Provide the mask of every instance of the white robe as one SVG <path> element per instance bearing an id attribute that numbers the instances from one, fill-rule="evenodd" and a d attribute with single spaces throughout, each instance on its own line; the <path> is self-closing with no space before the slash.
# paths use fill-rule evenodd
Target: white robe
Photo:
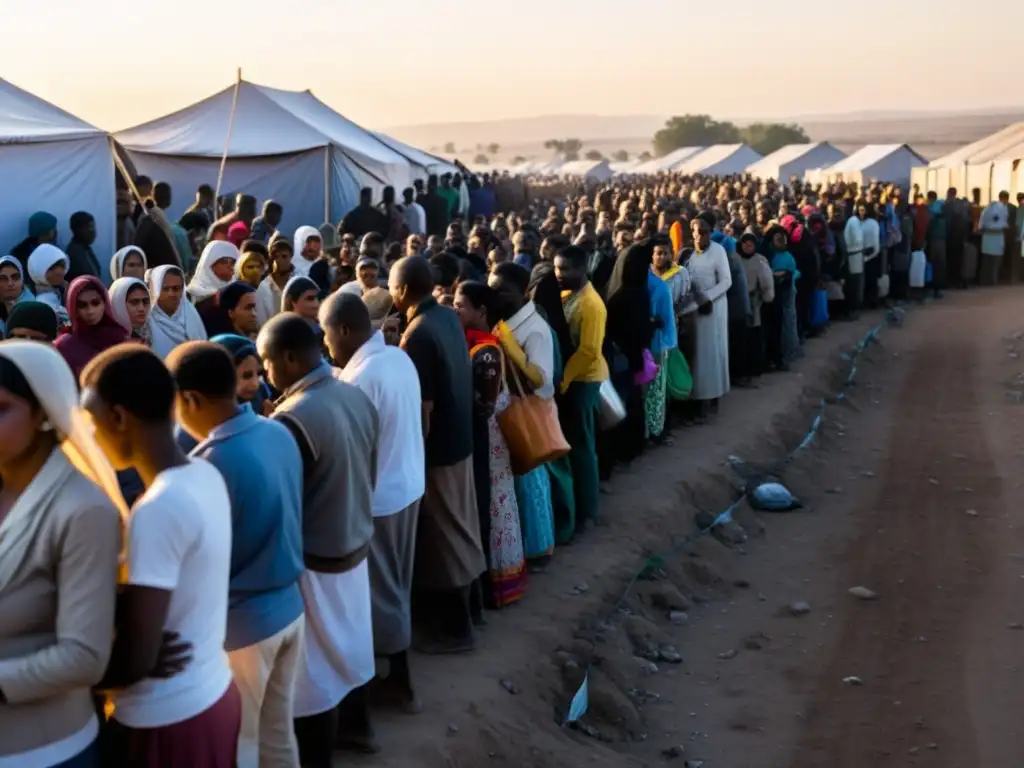
<path id="1" fill-rule="evenodd" d="M 1006 205 L 997 200 L 987 205 L 980 216 L 978 228 L 982 234 L 981 241 L 981 253 L 985 255 L 1002 256 L 1005 250 L 1005 231 L 1009 225 L 1009 212 Z"/>
<path id="2" fill-rule="evenodd" d="M 732 283 L 728 256 L 722 245 L 712 242 L 703 253 L 694 252 L 686 265 L 691 279 L 694 293 L 699 292 L 713 303 L 713 311 L 706 315 L 697 313 L 695 327 L 694 377 L 691 398 L 695 400 L 711 400 L 719 398 L 728 393 L 730 388 L 729 367 L 728 316 L 727 292 Z M 684 312 L 695 312 L 698 306 L 690 305 Z"/>

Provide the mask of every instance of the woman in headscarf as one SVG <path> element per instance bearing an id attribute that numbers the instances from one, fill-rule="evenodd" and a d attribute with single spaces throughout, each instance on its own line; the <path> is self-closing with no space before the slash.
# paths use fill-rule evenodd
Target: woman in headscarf
<path id="1" fill-rule="evenodd" d="M 51 346 L 27 341 L 7 341 L 0 345 L 0 394 L 5 414 L 0 427 L 0 480 L 5 511 L 0 538 L 0 651 L 0 689 L 4 697 L 0 719 L 0 764 L 14 766 L 93 766 L 101 764 L 96 743 L 100 725 L 90 690 L 104 677 L 112 646 L 122 516 L 128 515 L 113 472 L 94 440 L 90 423 L 78 406 L 77 384 L 64 360 Z"/>
<path id="2" fill-rule="evenodd" d="M 311 278 L 305 276 L 297 275 L 289 280 L 282 292 L 281 312 L 294 312 L 302 317 L 312 324 L 318 327 L 318 314 L 320 305 L 319 288 Z"/>
<path id="3" fill-rule="evenodd" d="M 496 298 L 493 290 L 486 285 L 475 281 L 468 281 L 459 285 L 454 298 L 454 307 L 462 323 L 472 364 L 474 397 L 473 419 L 474 435 L 473 462 L 482 545 L 489 564 L 488 577 L 489 587 L 484 590 L 485 603 L 490 607 L 502 607 L 518 601 L 524 595 L 526 574 L 518 505 L 508 449 L 497 423 L 497 415 L 509 404 L 509 395 L 503 381 L 501 344 L 490 330 L 494 324 Z"/>
<path id="4" fill-rule="evenodd" d="M 729 361 L 730 379 L 731 384 L 737 386 L 748 386 L 753 375 L 749 369 L 749 359 L 746 354 L 747 334 L 751 312 L 749 289 L 742 261 L 736 252 L 737 244 L 735 239 L 720 232 L 714 232 L 711 239 L 721 245 L 725 249 L 728 259 L 731 278 L 731 284 L 727 292 Z"/>
<path id="5" fill-rule="evenodd" d="M 788 370 L 799 346 L 795 302 L 795 282 L 798 273 L 795 260 L 789 251 L 789 238 L 785 229 L 777 224 L 767 232 L 762 243 L 762 248 L 771 266 L 775 282 L 775 300 L 767 306 L 765 329 L 766 339 L 767 365 L 781 371 Z"/>
<path id="6" fill-rule="evenodd" d="M 219 290 L 231 282 L 234 276 L 235 265 L 239 257 L 238 248 L 231 243 L 223 241 L 214 241 L 207 244 L 198 263 L 195 274 L 187 287 L 189 298 L 201 315 L 205 308 L 215 305 L 215 297 Z"/>
<path id="7" fill-rule="evenodd" d="M 765 257 L 757 252 L 758 240 L 753 233 L 745 233 L 740 236 L 737 252 L 744 269 L 751 307 L 751 320 L 745 336 L 745 346 L 742 355 L 745 362 L 745 372 L 752 377 L 760 376 L 764 371 L 764 339 L 762 321 L 763 305 L 772 303 L 775 298 L 775 282 L 770 265 Z"/>
<path id="8" fill-rule="evenodd" d="M 58 222 L 56 217 L 51 213 L 40 211 L 31 215 L 28 224 L 28 236 L 11 250 L 11 254 L 22 264 L 23 270 L 28 271 L 28 260 L 38 245 L 54 243 L 57 238 L 57 230 Z"/>
<path id="9" fill-rule="evenodd" d="M 117 251 L 110 260 L 110 273 L 112 281 L 128 277 L 144 280 L 148 266 L 145 254 L 138 246 L 128 246 Z"/>
<path id="10" fill-rule="evenodd" d="M 52 343 L 56 340 L 58 331 L 58 319 L 50 306 L 34 300 L 21 302 L 13 309 L 6 323 L 5 339 L 21 339 L 37 341 L 44 343 Z"/>
<path id="11" fill-rule="evenodd" d="M 243 221 L 237 221 L 229 226 L 227 236 L 227 240 L 237 248 L 240 248 L 243 242 L 249 238 L 250 232 L 248 227 Z"/>
<path id="12" fill-rule="evenodd" d="M 798 337 L 802 339 L 820 329 L 813 329 L 810 322 L 814 292 L 820 280 L 820 256 L 818 252 L 816 239 L 807 235 L 804 227 L 794 216 L 788 215 L 783 217 L 780 223 L 789 235 L 790 243 L 790 251 L 796 263 L 799 276 L 796 283 L 796 291 L 795 304 L 797 317 Z"/>
<path id="13" fill-rule="evenodd" d="M 650 315 L 655 323 L 650 350 L 659 370 L 647 390 L 644 403 L 646 437 L 656 442 L 671 441 L 665 434 L 666 422 L 666 404 L 668 379 L 666 362 L 670 351 L 677 348 L 678 340 L 673 294 L 670 285 L 655 269 L 656 263 L 670 257 L 672 245 L 668 235 L 659 235 L 651 239 L 652 262 L 648 271 L 648 291 L 650 299 Z M 680 276 L 686 271 L 674 266 Z"/>
<path id="14" fill-rule="evenodd" d="M 141 280 L 134 277 L 123 277 L 114 281 L 110 289 L 110 299 L 112 315 L 130 335 L 130 339 L 148 346 L 152 346 L 152 338 L 148 322 L 151 309 L 151 297 L 147 285 Z"/>
<path id="15" fill-rule="evenodd" d="M 180 268 L 172 265 L 162 265 L 153 269 L 150 274 L 150 291 L 153 301 L 149 324 L 152 337 L 152 349 L 160 358 L 165 358 L 173 348 L 187 341 L 204 340 L 208 338 L 202 320 L 194 306 L 184 298 L 184 276 Z"/>
<path id="16" fill-rule="evenodd" d="M 292 265 L 296 275 L 308 276 L 310 268 L 321 257 L 322 242 L 319 230 L 315 226 L 299 226 L 296 231 L 294 237 Z"/>
<path id="17" fill-rule="evenodd" d="M 609 361 L 612 380 L 626 407 L 627 417 L 609 433 L 605 433 L 603 458 L 602 477 L 608 478 L 613 461 L 627 463 L 638 457 L 643 451 L 645 439 L 644 387 L 635 380 L 645 369 L 645 351 L 649 352 L 655 331 L 648 281 L 654 248 L 647 240 L 633 245 L 619 254 L 608 286 L 605 358 Z"/>
<path id="18" fill-rule="evenodd" d="M 33 283 L 37 300 L 50 306 L 57 315 L 60 328 L 66 328 L 71 324 L 65 305 L 67 286 L 65 278 L 69 264 L 68 258 L 58 247 L 44 243 L 37 246 L 29 258 L 28 273 Z"/>
<path id="19" fill-rule="evenodd" d="M 255 251 L 244 251 L 235 265 L 234 277 L 236 281 L 242 281 L 250 285 L 255 289 L 258 289 L 267 270 L 267 260 L 262 253 Z"/>
<path id="20" fill-rule="evenodd" d="M 127 340 L 130 332 L 117 321 L 112 311 L 110 299 L 106 289 L 98 278 L 87 275 L 76 278 L 70 285 L 67 294 L 67 310 L 71 320 L 71 331 L 57 338 L 55 346 L 68 363 L 77 379 L 83 369 L 95 356 L 109 348 Z"/>
<path id="21" fill-rule="evenodd" d="M 231 355 L 235 363 L 237 372 L 237 399 L 240 404 L 251 409 L 259 415 L 269 416 L 272 411 L 269 387 L 262 381 L 260 360 L 255 344 L 252 340 L 236 334 L 223 334 L 212 337 L 210 340 L 224 347 Z"/>
<path id="22" fill-rule="evenodd" d="M 0 335 L 6 330 L 5 324 L 16 304 L 26 301 L 32 301 L 36 298 L 24 281 L 23 268 L 19 260 L 12 256 L 5 256 L 0 259 Z"/>

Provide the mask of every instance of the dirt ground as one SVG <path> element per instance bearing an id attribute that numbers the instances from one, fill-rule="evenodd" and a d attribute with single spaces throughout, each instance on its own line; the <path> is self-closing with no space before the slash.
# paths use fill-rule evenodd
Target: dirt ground
<path id="1" fill-rule="evenodd" d="M 1024 603 L 1024 526 L 1020 526 L 1024 447 L 1024 291 L 1001 289 L 958 294 L 910 311 L 858 357 L 855 381 L 836 399 L 852 364 L 849 353 L 881 315 L 833 327 L 825 338 L 810 342 L 794 374 L 766 377 L 759 389 L 735 391 L 725 400 L 717 424 L 678 433 L 675 446 L 658 449 L 616 476 L 602 503 L 602 524 L 576 545 L 558 550 L 548 572 L 533 577 L 522 604 L 490 616 L 475 654 L 454 658 L 414 657 L 414 672 L 426 709 L 417 717 L 379 712 L 375 723 L 383 752 L 370 758 L 338 754 L 336 765 L 468 768 L 685 765 L 689 768 L 793 768 L 891 766 L 999 768 L 1024 765 Z M 801 500 L 805 508 L 787 513 L 755 513 L 745 502 L 735 513 L 736 524 L 692 541 L 698 523 L 733 503 L 746 476 L 774 472 Z M 591 707 L 578 731 L 562 726 L 567 704 L 588 669 Z M 782 467 L 779 462 L 804 438 L 823 397 L 827 402 L 816 442 Z M 876 595 L 862 600 L 847 591 L 860 585 Z"/>

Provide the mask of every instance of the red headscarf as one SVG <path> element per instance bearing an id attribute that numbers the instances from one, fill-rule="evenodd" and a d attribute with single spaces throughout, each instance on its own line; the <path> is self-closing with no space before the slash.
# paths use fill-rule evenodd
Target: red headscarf
<path id="1" fill-rule="evenodd" d="M 240 249 L 242 243 L 251 236 L 249 229 L 244 222 L 238 221 L 231 225 L 228 229 L 227 240 Z"/>
<path id="2" fill-rule="evenodd" d="M 788 233 L 792 242 L 798 243 L 802 240 L 804 228 L 793 215 L 786 215 L 781 219 L 780 224 Z"/>
<path id="3" fill-rule="evenodd" d="M 71 322 L 71 331 L 59 337 L 55 342 L 55 346 L 65 359 L 77 377 L 92 358 L 107 349 L 129 339 L 129 333 L 114 317 L 108 292 L 103 284 L 98 278 L 91 276 L 81 276 L 72 281 L 67 291 L 66 306 Z M 98 323 L 90 326 L 85 324 L 80 320 L 77 309 L 78 296 L 85 290 L 95 290 L 104 300 L 104 314 Z"/>

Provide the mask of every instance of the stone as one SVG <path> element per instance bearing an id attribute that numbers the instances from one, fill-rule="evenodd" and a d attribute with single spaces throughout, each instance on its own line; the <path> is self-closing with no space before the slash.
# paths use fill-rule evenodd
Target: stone
<path id="1" fill-rule="evenodd" d="M 688 624 L 689 617 L 687 613 L 680 611 L 669 611 L 668 618 L 671 623 L 678 626 L 682 626 Z"/>
<path id="2" fill-rule="evenodd" d="M 679 590 L 675 585 L 669 582 L 656 582 L 651 585 L 647 593 L 648 600 L 653 607 L 662 610 L 671 612 L 675 611 L 684 612 L 691 608 L 691 603 Z"/>
<path id="3" fill-rule="evenodd" d="M 790 613 L 795 616 L 801 616 L 810 613 L 811 608 L 808 602 L 804 601 L 794 601 L 788 607 Z"/>
<path id="4" fill-rule="evenodd" d="M 979 516 L 977 510 L 971 509 L 967 509 L 969 510 L 966 510 L 965 514 L 969 516 L 975 517 Z"/>
<path id="5" fill-rule="evenodd" d="M 835 487 L 827 490 L 826 493 L 833 495 L 840 495 L 843 493 L 843 489 L 840 487 Z"/>
<path id="6" fill-rule="evenodd" d="M 932 485 L 937 486 L 941 483 L 935 478 L 929 478 L 928 482 Z"/>
<path id="7" fill-rule="evenodd" d="M 661 751 L 662 756 L 669 759 L 674 759 L 680 757 L 684 754 L 685 750 L 682 745 L 674 745 Z"/>
<path id="8" fill-rule="evenodd" d="M 579 595 L 584 594 L 589 590 L 589 586 L 585 583 L 580 583 L 582 584 L 575 585 L 572 589 L 573 594 Z"/>
<path id="9" fill-rule="evenodd" d="M 744 579 L 737 579 L 732 582 L 734 587 L 742 589 L 747 589 L 751 587 L 750 582 Z"/>
<path id="10" fill-rule="evenodd" d="M 877 599 L 877 594 L 868 588 L 861 586 L 856 586 L 848 589 L 849 594 L 862 600 L 869 601 Z"/>
<path id="11" fill-rule="evenodd" d="M 729 660 L 735 658 L 739 653 L 734 649 L 730 649 L 726 651 L 718 654 L 717 653 L 717 658 L 721 660 Z"/>
<path id="12" fill-rule="evenodd" d="M 705 765 L 705 761 L 701 760 L 687 760 L 684 765 L 684 768 L 701 768 Z"/>
<path id="13" fill-rule="evenodd" d="M 770 642 L 770 638 L 763 633 L 759 632 L 747 636 L 744 641 L 744 647 L 749 650 L 761 650 Z"/>
<path id="14" fill-rule="evenodd" d="M 459 732 L 458 726 L 453 723 L 449 723 L 447 727 L 448 733 L 453 735 Z"/>
<path id="15" fill-rule="evenodd" d="M 733 520 L 731 520 L 717 526 L 712 529 L 712 536 L 727 546 L 737 546 L 746 542 L 748 538 L 746 531 L 742 526 Z"/>
<path id="16" fill-rule="evenodd" d="M 848 676 L 843 678 L 843 682 L 848 685 L 853 686 L 859 686 L 863 685 L 863 681 L 859 677 L 855 676 Z"/>
<path id="17" fill-rule="evenodd" d="M 672 664 L 681 664 L 683 659 L 681 655 L 676 651 L 675 646 L 667 645 L 658 649 L 659 659 L 664 662 Z"/>
<path id="18" fill-rule="evenodd" d="M 876 475 L 876 473 L 872 471 L 864 471 L 860 474 L 865 478 L 874 478 Z"/>
<path id="19" fill-rule="evenodd" d="M 705 562 L 701 560 L 689 560 L 684 563 L 683 568 L 687 575 L 699 584 L 703 586 L 708 586 L 716 583 L 721 580 L 719 575 Z"/>
<path id="20" fill-rule="evenodd" d="M 507 679 L 501 679 L 500 682 L 501 687 L 505 689 L 505 690 L 512 695 L 517 695 L 521 692 L 518 686 L 517 686 L 511 681 Z"/>

